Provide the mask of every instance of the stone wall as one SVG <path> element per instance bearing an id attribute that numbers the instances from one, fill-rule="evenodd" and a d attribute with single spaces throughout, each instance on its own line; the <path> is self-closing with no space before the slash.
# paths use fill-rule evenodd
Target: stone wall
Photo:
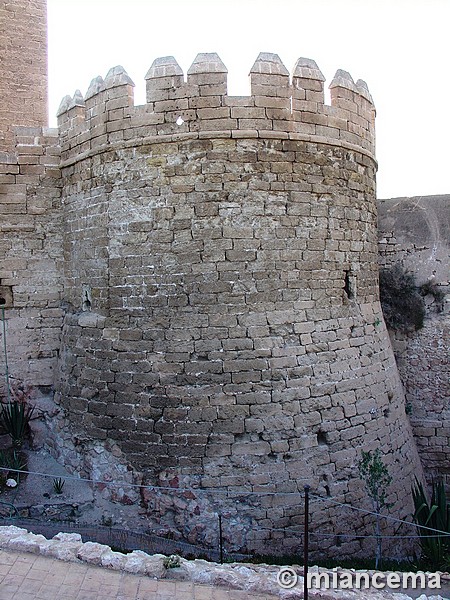
<path id="1" fill-rule="evenodd" d="M 201 54 L 189 69 L 186 83 L 174 58 L 157 59 L 147 74 L 147 105 L 133 105 L 133 84 L 121 67 L 112 68 L 105 81 L 96 77 L 85 96 L 65 97 L 59 111 L 64 207 L 65 321 L 61 348 L 59 398 L 76 430 L 94 439 L 114 441 L 145 482 L 165 487 L 229 489 L 231 497 L 192 493 L 186 500 L 168 492 L 142 497 L 151 523 L 163 532 L 208 542 L 207 516 L 216 516 L 218 503 L 235 524 L 229 538 L 235 549 L 271 547 L 271 552 L 290 552 L 298 540 L 288 529 L 303 519 L 296 500 L 279 494 L 298 492 L 307 481 L 318 492 L 359 505 L 368 500 L 356 468 L 362 450 L 380 448 L 395 478 L 388 499 L 397 515 L 410 514 L 410 483 L 421 470 L 405 410 L 404 397 L 378 299 L 374 140 L 374 108 L 366 86 L 339 70 L 331 85 L 331 106 L 324 104 L 323 77 L 313 60 L 299 59 L 292 77 L 276 55 L 261 54 L 250 72 L 251 97 L 228 97 L 225 66 L 216 55 Z M 326 507 L 318 515 L 323 530 L 351 529 L 366 533 L 366 523 Z M 342 543 L 341 554 L 365 551 L 362 543 Z M 332 538 L 321 545 L 324 551 L 335 544 Z"/>
<path id="2" fill-rule="evenodd" d="M 60 151 L 58 131 L 42 127 L 47 121 L 47 9 L 45 0 L 0 1 L 0 43 L 1 65 L 0 90 L 0 238 L 0 307 L 4 308 L 10 376 L 13 385 L 17 383 L 47 388 L 53 386 L 62 322 L 61 291 L 62 237 L 60 203 L 61 174 L 59 169 Z M 5 394 L 5 356 L 0 362 L 0 394 Z M 0 332 L 3 348 L 3 325 Z"/>
<path id="3" fill-rule="evenodd" d="M 399 262 L 414 275 L 418 286 L 431 281 L 444 296 L 444 301 L 438 301 L 430 294 L 426 296 L 426 316 L 423 328 L 408 335 L 391 331 L 392 342 L 405 392 L 408 409 L 420 455 L 428 478 L 444 476 L 450 491 L 450 369 L 447 343 L 450 338 L 449 297 L 449 251 L 450 229 L 449 213 L 450 195 L 428 197 L 400 198 L 379 201 L 379 249 L 381 266 L 388 266 Z"/>
<path id="4" fill-rule="evenodd" d="M 0 266 L 0 304 L 4 309 L 8 353 L 9 373 L 13 385 L 17 383 L 45 388 L 53 388 L 60 341 L 63 311 L 61 303 L 62 297 L 62 237 L 60 201 L 61 191 L 61 175 L 59 167 L 60 151 L 57 131 L 50 129 L 17 127 L 15 153 L 0 156 L 0 250 L 2 258 Z M 2 350 L 2 358 L 0 362 L 1 394 L 5 393 L 5 358 Z M 0 333 L 3 349 L 3 326 Z"/>
<path id="5" fill-rule="evenodd" d="M 0 46 L 1 66 L 0 89 L 0 153 L 12 151 L 14 144 L 13 127 L 17 125 L 24 126 L 40 126 L 48 124 L 47 91 L 48 82 L 47 69 L 47 14 L 46 0 L 0 0 Z"/>
<path id="6" fill-rule="evenodd" d="M 368 500 L 356 468 L 362 450 L 380 448 L 395 480 L 387 499 L 396 515 L 410 515 L 410 483 L 421 470 L 405 407 L 405 400 L 378 299 L 374 137 L 374 107 L 366 84 L 339 70 L 331 83 L 331 106 L 324 104 L 324 78 L 314 61 L 300 58 L 291 76 L 276 54 L 261 54 L 250 71 L 251 96 L 228 97 L 225 67 L 216 54 L 199 54 L 185 77 L 173 57 L 157 58 L 147 74 L 147 103 L 140 107 L 133 104 L 133 84 L 121 66 L 94 80 L 85 96 L 65 97 L 59 110 L 59 131 L 46 129 L 46 36 L 45 1 L 0 3 L 4 43 L 0 116 L 0 193 L 1 229 L 0 302 L 6 331 L 10 382 L 28 385 L 51 399 L 56 385 L 60 416 L 53 405 L 46 442 L 68 466 L 94 478 L 115 478 L 161 486 L 158 493 L 142 488 L 141 499 L 149 524 L 163 533 L 206 544 L 215 542 L 218 509 L 231 525 L 224 535 L 229 548 L 289 553 L 299 543 L 295 529 L 304 520 L 297 493 L 308 482 L 317 493 L 361 506 Z M 370 533 L 371 525 L 365 518 L 358 521 L 329 504 L 315 511 L 315 525 L 323 532 Z M 421 447 L 427 447 L 427 467 L 446 456 L 445 435 L 430 438 L 430 428 L 446 428 L 444 403 L 433 421 L 414 423 Z M 315 548 L 345 555 L 368 552 L 365 541 L 336 544 L 332 536 Z M 385 251 L 398 243 L 387 232 Z M 138 501 L 122 493 L 116 499 L 122 502 Z M 5 381 L 6 360 L 1 361 L 0 376 Z M 196 494 L 196 486 L 211 490 Z M 416 402 L 417 417 L 424 407 Z"/>

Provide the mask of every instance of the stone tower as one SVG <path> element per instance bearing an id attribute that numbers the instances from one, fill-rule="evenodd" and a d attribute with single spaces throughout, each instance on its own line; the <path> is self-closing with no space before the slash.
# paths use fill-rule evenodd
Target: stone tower
<path id="1" fill-rule="evenodd" d="M 188 539 L 213 540 L 216 510 L 228 514 L 228 540 L 236 548 L 287 552 L 296 546 L 300 513 L 297 493 L 307 481 L 317 493 L 360 505 L 366 494 L 356 472 L 361 450 L 380 448 L 395 480 L 387 498 L 397 515 L 408 514 L 411 479 L 421 470 L 405 409 L 402 389 L 378 299 L 374 134 L 374 106 L 366 84 L 339 70 L 331 84 L 331 106 L 324 104 L 324 78 L 314 60 L 299 58 L 291 76 L 277 55 L 262 53 L 250 71 L 251 96 L 234 98 L 227 94 L 227 71 L 217 54 L 199 54 L 187 73 L 187 81 L 173 56 L 156 60 L 147 74 L 147 104 L 133 105 L 133 83 L 121 66 L 111 69 L 105 80 L 97 76 L 84 97 L 80 92 L 63 100 L 59 112 L 64 208 L 65 320 L 60 358 L 59 399 L 76 428 L 92 439 L 114 441 L 145 483 L 172 489 L 171 493 L 143 490 L 143 499 L 153 525 Z M 336 516 L 332 505 L 321 504 L 315 517 L 325 531 L 343 530 L 366 531 L 353 514 Z M 342 544 L 343 553 L 364 549 L 360 543 Z M 180 498 L 176 488 L 197 488 Z M 321 544 L 324 551 L 336 542 L 329 537 Z"/>
<path id="2" fill-rule="evenodd" d="M 276 54 L 261 53 L 250 72 L 251 96 L 234 98 L 227 94 L 227 70 L 216 54 L 199 54 L 185 77 L 172 56 L 155 60 L 147 75 L 147 104 L 133 105 L 133 83 L 121 66 L 111 69 L 105 80 L 97 76 L 86 93 L 64 98 L 59 113 L 59 131 L 47 129 L 46 4 L 44 0 L 1 2 L 0 211 L 0 301 L 5 310 L 11 380 L 31 384 L 49 400 L 57 388 L 56 398 L 68 421 L 52 419 L 53 451 L 71 466 L 101 479 L 114 463 L 116 480 L 134 472 L 150 527 L 195 542 L 216 544 L 218 510 L 223 514 L 227 548 L 287 553 L 297 548 L 301 513 L 299 494 L 307 482 L 318 495 L 362 506 L 367 496 L 356 472 L 361 450 L 380 448 L 395 480 L 387 499 L 397 517 L 409 514 L 410 483 L 421 469 L 405 410 L 403 394 L 378 298 L 374 136 L 374 106 L 366 85 L 340 70 L 331 83 L 331 106 L 324 104 L 324 77 L 313 60 L 298 59 L 291 76 Z M 319 500 L 313 505 L 314 523 L 331 537 L 321 538 L 321 550 L 326 553 L 341 532 L 367 533 L 364 521 Z M 339 541 L 342 555 L 365 551 L 364 542 Z"/>
<path id="3" fill-rule="evenodd" d="M 10 151 L 13 146 L 13 126 L 42 126 L 48 123 L 47 89 L 48 85 L 47 68 L 47 11 L 46 0 L 0 0 L 0 99 L 0 152 Z"/>

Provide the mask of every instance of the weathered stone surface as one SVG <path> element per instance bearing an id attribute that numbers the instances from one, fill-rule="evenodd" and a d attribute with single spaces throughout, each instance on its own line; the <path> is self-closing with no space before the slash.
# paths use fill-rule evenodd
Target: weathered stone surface
<path id="1" fill-rule="evenodd" d="M 47 37 L 46 0 L 41 0 L 31 3 L 26 0 L 17 0 L 13 6 L 2 7 L 2 17 L 0 21 L 0 31 L 2 62 L 2 73 L 0 79 L 0 95 L 2 99 L 2 106 L 0 110 L 0 152 L 12 152 L 14 145 L 14 125 L 32 126 L 42 126 L 47 124 L 47 86 L 48 82 L 47 63 Z"/>
<path id="2" fill-rule="evenodd" d="M 40 545 L 47 542 L 46 538 L 41 535 L 36 535 L 32 533 L 24 533 L 17 536 L 12 537 L 9 541 L 7 547 L 14 550 L 21 551 L 27 551 L 35 553 L 39 553 L 40 549 L 39 550 Z"/>
<path id="3" fill-rule="evenodd" d="M 450 216 L 449 211 L 450 195 L 408 198 L 397 198 L 379 201 L 379 261 L 383 268 L 399 263 L 414 276 L 417 285 L 429 284 L 442 294 L 442 300 L 430 293 L 425 296 L 426 316 L 423 328 L 411 334 L 390 331 L 393 348 L 405 391 L 406 403 L 421 459 L 426 468 L 425 472 L 428 480 L 442 476 L 450 491 L 450 477 L 448 470 L 450 455 L 450 364 L 448 360 L 448 341 L 450 334 L 450 317 L 445 305 L 449 297 Z"/>
<path id="4" fill-rule="evenodd" d="M 109 551 L 103 552 L 100 557 L 100 562 L 101 566 L 109 568 L 116 570 L 125 570 L 124 568 L 127 558 L 124 554 L 110 550 Z"/>
<path id="5" fill-rule="evenodd" d="M 126 571 L 133 573 L 139 573 L 158 578 L 162 578 L 166 576 L 166 570 L 163 563 L 164 559 L 164 555 L 156 554 L 150 556 L 144 552 L 138 551 L 134 551 L 127 555 L 123 568 Z"/>
<path id="6" fill-rule="evenodd" d="M 27 533 L 26 529 L 13 526 L 5 526 L 0 528 L 0 543 L 4 544 L 10 540 L 23 535 Z"/>
<path id="7" fill-rule="evenodd" d="M 48 445 L 72 470 L 81 470 L 96 482 L 95 493 L 129 506 L 144 502 L 149 528 L 195 543 L 217 547 L 217 494 L 195 488 L 225 489 L 242 494 L 238 511 L 234 497 L 220 496 L 220 508 L 228 516 L 224 539 L 229 548 L 289 553 L 299 542 L 293 528 L 304 520 L 298 502 L 303 483 L 309 483 L 318 494 L 362 505 L 367 496 L 354 468 L 362 449 L 380 448 L 394 478 L 389 497 L 396 517 L 410 515 L 410 483 L 421 471 L 404 406 L 404 398 L 378 300 L 374 138 L 374 107 L 365 84 L 340 71 L 331 86 L 331 107 L 323 103 L 323 78 L 314 60 L 299 60 L 293 81 L 277 54 L 261 53 L 251 71 L 251 95 L 244 99 L 227 96 L 226 68 L 216 54 L 199 54 L 185 80 L 172 57 L 154 62 L 148 76 L 148 104 L 134 107 L 131 81 L 122 66 L 111 69 L 104 80 L 96 79 L 84 99 L 79 93 L 62 105 L 58 131 L 27 127 L 38 122 L 19 119 L 13 153 L 0 161 L 0 285 L 12 287 L 12 303 L 6 310 L 11 378 L 55 394 L 62 413 L 50 419 Z M 350 515 L 339 520 L 339 526 L 364 536 L 368 525 Z M 105 550 L 95 545 L 78 550 L 100 565 Z M 335 531 L 336 514 L 321 506 L 319 522 Z M 344 554 L 366 553 L 363 543 L 342 543 L 338 551 Z M 43 31 L 42 1 L 32 5 Z M 446 439 L 436 435 L 441 449 Z"/>
<path id="8" fill-rule="evenodd" d="M 156 554 L 148 556 L 145 560 L 144 565 L 144 573 L 150 577 L 159 578 L 165 578 L 167 575 L 167 571 L 164 566 L 164 562 L 165 556 L 161 554 Z"/>
<path id="9" fill-rule="evenodd" d="M 77 561 L 78 559 L 77 554 L 81 544 L 72 544 L 64 543 L 63 545 L 58 543 L 54 543 L 51 541 L 47 544 L 43 544 L 39 545 L 40 553 L 45 556 L 49 556 L 65 561 Z"/>
<path id="10" fill-rule="evenodd" d="M 109 555 L 111 553 L 111 549 L 108 546 L 94 542 L 87 542 L 78 549 L 77 556 L 79 559 L 93 564 L 100 565 L 102 564 L 102 558 L 105 554 Z"/>
<path id="11" fill-rule="evenodd" d="M 39 548 L 40 554 L 47 556 L 51 556 L 60 560 L 67 561 L 77 561 L 78 559 L 77 553 L 83 544 L 81 536 L 75 533 L 65 533 L 61 532 L 57 534 L 50 540 L 46 543 L 39 544 Z"/>

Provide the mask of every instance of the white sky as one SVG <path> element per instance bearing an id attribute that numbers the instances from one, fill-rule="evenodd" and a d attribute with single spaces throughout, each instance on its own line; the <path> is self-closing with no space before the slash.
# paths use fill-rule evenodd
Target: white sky
<path id="1" fill-rule="evenodd" d="M 55 126 L 55 114 L 63 95 L 72 95 L 77 87 L 85 94 L 91 80 L 98 75 L 105 76 L 110 67 L 121 64 L 136 84 L 135 104 L 145 103 L 145 74 L 155 58 L 173 54 L 185 73 L 198 52 L 217 52 L 228 69 L 228 88 L 231 95 L 249 95 L 248 73 L 260 51 L 277 53 L 291 73 L 297 57 L 314 58 L 329 84 L 338 67 L 349 71 L 355 81 L 360 78 L 367 82 L 377 109 L 378 198 L 450 193 L 449 163 L 450 119 L 449 115 L 450 85 L 449 67 L 450 51 L 450 0 L 74 0 L 48 0 L 50 125 Z"/>

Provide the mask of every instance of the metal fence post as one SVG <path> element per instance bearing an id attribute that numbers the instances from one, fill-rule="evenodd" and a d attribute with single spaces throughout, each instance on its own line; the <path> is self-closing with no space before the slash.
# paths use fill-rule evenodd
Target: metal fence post
<path id="1" fill-rule="evenodd" d="M 3 343 L 5 362 L 5 372 L 6 394 L 7 402 L 10 403 L 10 396 L 9 375 L 8 358 L 6 338 L 6 326 L 5 313 L 5 309 L 2 305 L 1 310 L 2 317 L 3 335 Z"/>
<path id="2" fill-rule="evenodd" d="M 223 541 L 222 522 L 222 518 L 221 514 L 218 514 L 219 528 L 219 544 L 220 560 L 220 564 L 223 564 Z"/>
<path id="3" fill-rule="evenodd" d="M 308 600 L 308 580 L 309 540 L 309 494 L 310 486 L 305 484 L 304 489 L 305 494 L 304 509 L 304 515 L 305 513 L 304 521 L 304 574 L 303 572 L 304 580 L 304 600 Z"/>

